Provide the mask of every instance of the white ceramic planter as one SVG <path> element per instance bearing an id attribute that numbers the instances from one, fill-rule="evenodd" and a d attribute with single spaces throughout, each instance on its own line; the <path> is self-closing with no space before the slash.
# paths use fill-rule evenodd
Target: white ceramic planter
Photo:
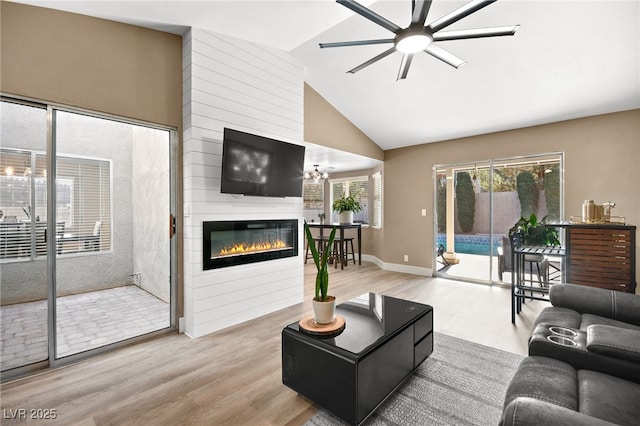
<path id="1" fill-rule="evenodd" d="M 314 319 L 318 324 L 328 324 L 332 323 L 335 317 L 335 296 L 331 301 L 321 302 L 315 300 L 311 301 L 313 302 Z"/>
<path id="2" fill-rule="evenodd" d="M 353 211 L 344 211 L 339 213 L 339 218 L 340 224 L 352 224 L 353 222 L 353 215 L 354 215 Z"/>

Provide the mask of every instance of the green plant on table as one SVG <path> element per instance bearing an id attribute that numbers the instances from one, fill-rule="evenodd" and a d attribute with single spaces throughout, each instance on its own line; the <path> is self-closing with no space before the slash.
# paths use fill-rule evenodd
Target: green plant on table
<path id="1" fill-rule="evenodd" d="M 513 233 L 518 232 L 522 233 L 525 245 L 536 245 L 553 246 L 560 245 L 557 231 L 554 227 L 548 226 L 544 223 L 547 216 L 540 221 L 538 221 L 536 216 L 533 212 L 529 217 L 530 218 L 521 217 L 519 221 L 510 229 L 509 233 L 510 237 Z"/>
<path id="2" fill-rule="evenodd" d="M 332 206 L 333 210 L 339 213 L 346 211 L 358 212 L 362 210 L 362 207 L 359 201 L 355 198 L 358 194 L 346 196 L 345 195 L 335 200 Z"/>
<path id="3" fill-rule="evenodd" d="M 318 251 L 315 241 L 306 220 L 304 226 L 308 244 L 315 264 L 317 269 L 317 273 L 315 287 L 315 295 L 314 300 L 323 302 L 327 300 L 329 281 L 328 267 L 327 267 L 330 249 L 334 241 L 337 228 L 333 227 L 326 246 L 321 255 Z"/>

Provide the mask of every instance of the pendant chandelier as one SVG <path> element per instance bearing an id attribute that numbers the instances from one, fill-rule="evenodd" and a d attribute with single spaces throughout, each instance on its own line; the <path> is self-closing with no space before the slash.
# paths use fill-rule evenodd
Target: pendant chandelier
<path id="1" fill-rule="evenodd" d="M 314 170 L 309 172 L 305 172 L 304 177 L 304 179 L 309 180 L 313 180 L 314 183 L 319 183 L 321 179 L 322 180 L 326 180 L 329 176 L 330 175 L 326 172 L 321 173 L 318 169 L 319 165 L 315 164 L 314 166 Z"/>

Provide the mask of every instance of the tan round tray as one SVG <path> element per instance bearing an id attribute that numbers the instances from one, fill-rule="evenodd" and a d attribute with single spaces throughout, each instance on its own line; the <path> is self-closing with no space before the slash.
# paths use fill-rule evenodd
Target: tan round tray
<path id="1" fill-rule="evenodd" d="M 299 321 L 299 327 L 301 331 L 313 335 L 323 337 L 333 337 L 339 335 L 345 328 L 346 323 L 344 317 L 337 315 L 332 323 L 328 324 L 317 324 L 311 314 L 310 316 L 306 317 Z"/>

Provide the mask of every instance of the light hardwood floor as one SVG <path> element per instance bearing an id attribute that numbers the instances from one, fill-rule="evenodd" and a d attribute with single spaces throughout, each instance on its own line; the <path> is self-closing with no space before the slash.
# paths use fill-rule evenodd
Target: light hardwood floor
<path id="1" fill-rule="evenodd" d="M 55 409 L 57 420 L 44 420 L 41 424 L 116 425 L 302 425 L 317 411 L 310 403 L 282 384 L 280 349 L 282 328 L 310 313 L 315 273 L 315 267 L 309 263 L 305 268 L 305 302 L 198 339 L 191 339 L 184 335 L 172 334 L 127 347 L 68 366 L 3 384 L 1 390 L 2 425 L 18 424 L 5 417 L 19 409 L 47 409 Z M 362 266 L 350 266 L 343 270 L 330 270 L 330 293 L 343 301 L 370 291 L 430 304 L 434 307 L 434 328 L 438 332 L 524 355 L 534 319 L 546 303 L 537 301 L 526 303 L 514 326 L 510 321 L 510 290 L 437 278 L 422 277 L 381 270 L 371 263 L 363 262 Z"/>

